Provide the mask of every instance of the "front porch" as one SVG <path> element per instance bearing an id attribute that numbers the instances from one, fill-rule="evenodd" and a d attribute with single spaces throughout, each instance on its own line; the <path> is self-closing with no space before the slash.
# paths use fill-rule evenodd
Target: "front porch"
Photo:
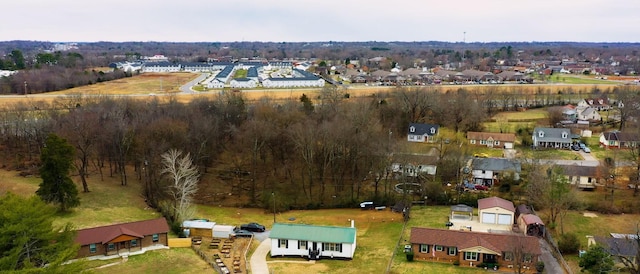
<path id="1" fill-rule="evenodd" d="M 571 145 L 571 142 L 544 142 L 542 141 L 537 143 L 536 148 L 545 148 L 564 149 L 570 149 Z"/>

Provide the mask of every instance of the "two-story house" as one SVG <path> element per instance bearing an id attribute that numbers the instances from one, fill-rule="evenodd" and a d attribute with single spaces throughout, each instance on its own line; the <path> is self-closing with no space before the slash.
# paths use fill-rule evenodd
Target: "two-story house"
<path id="1" fill-rule="evenodd" d="M 426 142 L 430 143 L 434 142 L 438 133 L 439 126 L 431 124 L 411 123 L 408 129 L 407 140 L 410 142 Z"/>
<path id="2" fill-rule="evenodd" d="M 550 128 L 536 127 L 533 132 L 532 137 L 532 143 L 533 147 L 540 148 L 548 148 L 565 149 L 569 149 L 572 143 L 572 138 L 571 134 L 570 129 L 564 128 Z"/>
<path id="3" fill-rule="evenodd" d="M 498 181 L 508 174 L 513 180 L 520 180 L 521 164 L 514 160 L 503 158 L 474 158 L 468 163 L 468 167 L 471 171 L 471 181 L 476 185 L 482 185 L 491 187 Z"/>

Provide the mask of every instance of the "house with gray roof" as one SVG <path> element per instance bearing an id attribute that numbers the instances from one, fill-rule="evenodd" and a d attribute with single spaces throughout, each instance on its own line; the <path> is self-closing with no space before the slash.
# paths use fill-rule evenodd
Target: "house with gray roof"
<path id="1" fill-rule="evenodd" d="M 558 165 L 563 171 L 564 175 L 567 179 L 569 184 L 577 186 L 580 189 L 592 189 L 596 188 L 596 184 L 600 181 L 604 179 L 603 173 L 598 166 L 592 166 L 570 165 Z"/>
<path id="2" fill-rule="evenodd" d="M 410 142 L 426 142 L 430 143 L 434 142 L 438 133 L 439 126 L 431 124 L 412 123 L 409 125 L 407 139 Z"/>
<path id="3" fill-rule="evenodd" d="M 301 224 L 279 223 L 275 223 L 270 233 L 271 245 L 271 256 L 288 256 L 305 257 L 311 260 L 316 260 L 322 258 L 335 258 L 352 259 L 356 248 L 356 230 L 353 219 L 350 227 L 326 226 L 321 226 Z"/>
<path id="4" fill-rule="evenodd" d="M 639 254 L 638 253 L 640 242 L 639 235 L 635 234 L 628 234 L 610 233 L 611 237 L 593 236 L 587 236 L 588 242 L 588 247 L 589 247 L 595 244 L 602 246 L 614 259 L 615 266 L 622 268 L 623 267 L 633 266 L 637 267 Z"/>
<path id="5" fill-rule="evenodd" d="M 565 149 L 569 149 L 572 143 L 572 138 L 571 134 L 570 129 L 566 128 L 548 128 L 536 127 L 533 132 L 532 137 L 532 141 L 533 147 L 540 148 L 548 148 Z"/>
<path id="6" fill-rule="evenodd" d="M 494 185 L 498 181 L 504 178 L 508 174 L 513 180 L 520 180 L 521 164 L 517 161 L 511 159 L 501 158 L 475 158 L 470 160 L 469 169 L 471 169 L 472 182 L 477 185 L 482 185 L 490 187 Z"/>
<path id="7" fill-rule="evenodd" d="M 599 140 L 600 145 L 606 148 L 631 148 L 637 146 L 640 141 L 640 135 L 636 133 L 632 132 L 610 131 L 601 133 Z"/>

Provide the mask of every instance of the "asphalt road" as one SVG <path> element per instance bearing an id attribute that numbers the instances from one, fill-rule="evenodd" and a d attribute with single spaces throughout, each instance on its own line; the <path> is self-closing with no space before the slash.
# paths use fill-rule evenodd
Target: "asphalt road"
<path id="1" fill-rule="evenodd" d="M 193 80 L 185 84 L 180 87 L 180 90 L 182 94 L 194 94 L 195 92 L 192 88 L 193 86 L 197 84 L 201 81 L 205 79 L 209 75 L 206 73 L 202 73 L 202 74 Z"/>

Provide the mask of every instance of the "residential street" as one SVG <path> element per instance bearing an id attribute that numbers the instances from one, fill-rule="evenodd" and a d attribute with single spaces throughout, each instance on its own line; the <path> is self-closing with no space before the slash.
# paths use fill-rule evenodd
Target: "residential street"
<path id="1" fill-rule="evenodd" d="M 181 93 L 186 94 L 191 94 L 195 93 L 191 86 L 194 86 L 195 85 L 206 78 L 208 74 L 204 73 L 202 73 L 202 74 L 193 80 L 187 83 L 180 87 L 180 89 Z"/>

